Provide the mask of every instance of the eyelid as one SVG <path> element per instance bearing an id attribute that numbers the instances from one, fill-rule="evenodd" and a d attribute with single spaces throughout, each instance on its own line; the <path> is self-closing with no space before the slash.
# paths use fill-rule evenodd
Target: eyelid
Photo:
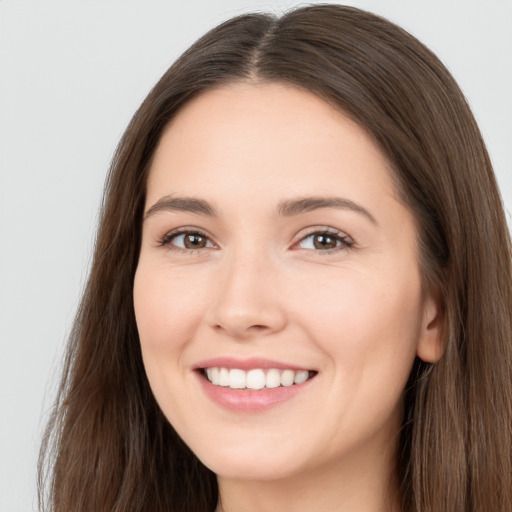
<path id="1" fill-rule="evenodd" d="M 186 253 L 192 253 L 206 249 L 210 249 L 219 248 L 210 235 L 202 229 L 191 226 L 183 226 L 167 232 L 161 237 L 158 240 L 158 246 L 167 248 L 168 250 Z M 172 244 L 172 240 L 181 235 L 193 235 L 195 234 L 205 238 L 215 247 L 202 247 L 194 249 L 182 248 Z"/>
<path id="2" fill-rule="evenodd" d="M 292 248 L 297 248 L 294 250 L 305 250 L 314 253 L 323 254 L 327 254 L 349 249 L 355 245 L 353 238 L 345 232 L 328 226 L 315 226 L 307 229 L 307 231 L 299 233 L 297 240 L 293 243 Z M 297 247 L 303 241 L 315 234 L 323 234 L 332 236 L 341 242 L 340 245 L 330 249 L 304 249 Z"/>

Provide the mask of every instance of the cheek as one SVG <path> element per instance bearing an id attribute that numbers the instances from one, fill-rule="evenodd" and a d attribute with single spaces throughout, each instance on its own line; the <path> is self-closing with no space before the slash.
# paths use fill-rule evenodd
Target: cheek
<path id="1" fill-rule="evenodd" d="M 143 265 L 139 265 L 134 279 L 134 306 L 137 326 L 146 369 L 153 361 L 156 365 L 161 358 L 170 358 L 179 353 L 186 343 L 192 339 L 203 315 L 203 306 L 206 302 L 205 287 L 201 285 L 203 281 L 200 275 L 188 279 L 176 272 L 171 272 L 167 269 L 149 268 Z"/>
<path id="2" fill-rule="evenodd" d="M 372 436 L 382 428 L 396 429 L 401 421 L 401 399 L 413 364 L 418 337 L 421 306 L 419 287 L 405 281 L 391 285 L 386 279 L 379 282 L 367 275 L 354 273 L 345 279 L 325 284 L 323 292 L 310 294 L 301 315 L 304 328 L 309 330 L 309 336 L 326 355 L 324 373 L 328 390 L 324 400 L 331 405 L 332 414 L 324 421 L 325 436 L 332 432 L 342 432 L 346 439 L 341 439 L 338 434 L 332 436 L 334 449 L 351 438 L 355 443 L 359 439 Z"/>
<path id="3" fill-rule="evenodd" d="M 190 413 L 188 404 L 191 403 L 190 390 L 183 383 L 188 371 L 183 358 L 187 345 L 193 338 L 203 316 L 203 305 L 205 301 L 204 286 L 201 286 L 202 279 L 184 279 L 183 273 L 175 272 L 171 270 L 142 262 L 137 269 L 134 282 L 134 307 L 144 366 L 149 383 L 155 397 L 165 415 L 173 425 L 178 425 L 183 418 L 187 418 Z"/>
<path id="4" fill-rule="evenodd" d="M 415 356 L 416 346 L 419 338 L 422 312 L 419 275 L 412 273 L 407 277 L 387 276 L 379 278 L 377 273 L 369 274 L 351 271 L 341 274 L 335 279 L 316 280 L 313 287 L 304 282 L 302 288 L 313 290 L 301 302 L 298 318 L 311 337 L 325 352 L 335 367 L 338 379 L 360 381 L 362 385 L 379 380 L 390 382 L 397 381 L 397 387 L 406 379 Z"/>

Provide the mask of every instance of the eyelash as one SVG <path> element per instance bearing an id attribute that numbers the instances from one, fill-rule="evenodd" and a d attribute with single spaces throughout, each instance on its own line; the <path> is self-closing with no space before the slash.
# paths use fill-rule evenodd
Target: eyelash
<path id="1" fill-rule="evenodd" d="M 313 236 L 325 235 L 336 239 L 337 246 L 335 248 L 327 249 L 307 249 L 322 254 L 329 254 L 353 247 L 354 243 L 349 236 L 342 232 L 337 230 L 324 228 L 322 229 L 317 229 L 303 235 L 299 241 L 295 243 L 293 247 Z M 193 254 L 209 247 L 204 247 L 196 249 L 189 249 L 175 246 L 171 242 L 178 237 L 184 235 L 194 235 L 205 238 L 212 243 L 208 236 L 201 231 L 192 229 L 180 229 L 168 233 L 161 238 L 158 242 L 158 246 L 162 247 L 166 247 L 170 250 L 184 253 Z"/>
<path id="2" fill-rule="evenodd" d="M 209 237 L 204 233 L 198 230 L 190 229 L 180 229 L 168 233 L 159 240 L 158 245 L 162 247 L 167 247 L 169 250 L 191 254 L 193 254 L 199 251 L 204 248 L 194 249 L 188 249 L 175 246 L 171 243 L 174 239 L 180 236 L 185 235 L 195 235 L 209 240 Z"/>
<path id="3" fill-rule="evenodd" d="M 354 243 L 350 237 L 344 233 L 340 231 L 333 229 L 324 228 L 322 229 L 317 229 L 313 230 L 308 233 L 304 234 L 298 242 L 294 244 L 294 247 L 303 242 L 309 238 L 313 236 L 319 236 L 324 235 L 335 239 L 337 244 L 335 248 L 327 249 L 309 249 L 319 253 L 325 255 L 331 254 L 339 251 L 349 249 L 353 247 Z"/>

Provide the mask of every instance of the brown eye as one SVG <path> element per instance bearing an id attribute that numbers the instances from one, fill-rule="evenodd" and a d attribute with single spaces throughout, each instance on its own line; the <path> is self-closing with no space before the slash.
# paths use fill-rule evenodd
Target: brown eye
<path id="1" fill-rule="evenodd" d="M 329 232 L 317 231 L 306 236 L 297 244 L 300 249 L 304 249 L 315 250 L 319 252 L 330 252 L 344 249 L 352 246 L 353 243 L 348 236 L 341 232 L 333 233 Z"/>
<path id="2" fill-rule="evenodd" d="M 317 234 L 313 236 L 313 244 L 315 248 L 320 250 L 325 249 L 332 249 L 336 247 L 339 241 L 335 237 L 328 234 Z"/>
<path id="3" fill-rule="evenodd" d="M 181 250 L 196 250 L 210 248 L 214 248 L 214 245 L 208 237 L 200 232 L 190 231 L 184 231 L 167 234 L 162 240 L 160 244 L 162 246 L 166 246 L 170 249 Z"/>
<path id="4" fill-rule="evenodd" d="M 190 249 L 195 249 L 202 248 L 206 247 L 207 243 L 207 238 L 199 234 L 185 234 L 183 242 L 185 248 Z"/>

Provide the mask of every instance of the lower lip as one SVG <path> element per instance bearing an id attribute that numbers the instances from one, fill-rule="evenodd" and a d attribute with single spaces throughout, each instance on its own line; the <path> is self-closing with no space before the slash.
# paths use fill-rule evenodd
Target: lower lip
<path id="1" fill-rule="evenodd" d="M 202 387 L 207 396 L 214 402 L 224 408 L 232 411 L 252 413 L 265 411 L 293 398 L 307 388 L 314 377 L 300 384 L 296 384 L 291 386 L 282 386 L 275 388 L 266 388 L 260 390 L 234 389 L 227 387 L 214 385 L 201 374 L 197 373 L 198 377 Z"/>

